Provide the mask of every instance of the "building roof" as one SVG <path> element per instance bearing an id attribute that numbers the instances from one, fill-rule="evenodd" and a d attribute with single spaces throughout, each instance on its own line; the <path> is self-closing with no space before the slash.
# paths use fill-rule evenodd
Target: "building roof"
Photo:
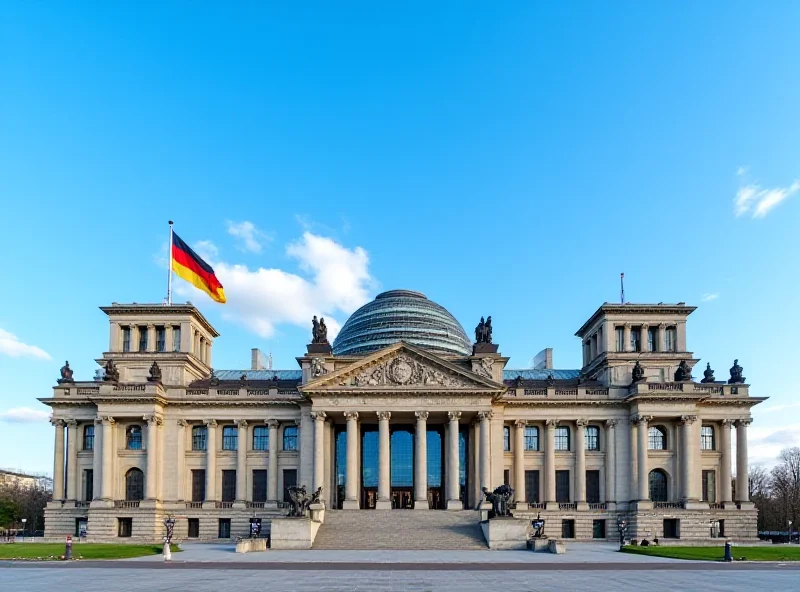
<path id="1" fill-rule="evenodd" d="M 577 379 L 580 375 L 580 370 L 566 370 L 544 369 L 539 370 L 529 369 L 514 370 L 512 369 L 505 369 L 503 372 L 503 380 L 513 380 L 519 377 L 523 380 L 547 380 L 552 375 L 555 380 L 572 380 Z"/>
<path id="2" fill-rule="evenodd" d="M 471 343 L 459 322 L 443 307 L 427 298 L 423 293 L 406 290 L 391 290 L 378 295 L 374 300 L 358 309 L 345 323 L 333 344 L 333 355 L 363 355 L 377 351 L 400 341 L 404 341 L 438 354 L 467 356 L 471 354 Z"/>

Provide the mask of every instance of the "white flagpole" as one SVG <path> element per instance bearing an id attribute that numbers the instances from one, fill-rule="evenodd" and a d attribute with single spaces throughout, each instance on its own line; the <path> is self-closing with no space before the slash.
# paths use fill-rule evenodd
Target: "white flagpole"
<path id="1" fill-rule="evenodd" d="M 168 307 L 172 305 L 172 278 L 173 274 L 172 271 L 173 249 L 173 221 L 169 219 L 169 227 L 170 231 L 169 236 L 169 250 L 168 273 L 168 282 L 167 303 Z"/>

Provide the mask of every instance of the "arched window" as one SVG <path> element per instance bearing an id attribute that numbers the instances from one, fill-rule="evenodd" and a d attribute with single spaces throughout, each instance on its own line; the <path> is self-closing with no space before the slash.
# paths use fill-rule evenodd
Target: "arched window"
<path id="1" fill-rule="evenodd" d="M 266 426 L 257 426 L 253 428 L 253 450 L 267 451 L 269 447 L 269 428 Z"/>
<path id="2" fill-rule="evenodd" d="M 125 476 L 126 484 L 126 501 L 141 501 L 144 497 L 144 476 L 142 471 L 136 467 L 128 471 Z"/>
<path id="3" fill-rule="evenodd" d="M 538 427 L 532 426 L 526 426 L 524 435 L 525 441 L 525 450 L 530 451 L 539 451 L 539 432 Z"/>
<path id="4" fill-rule="evenodd" d="M 83 451 L 90 451 L 94 449 L 94 425 L 85 425 L 83 431 Z"/>
<path id="5" fill-rule="evenodd" d="M 238 446 L 238 431 L 237 427 L 233 426 L 223 426 L 223 444 L 222 449 L 225 450 L 233 451 L 237 450 Z"/>
<path id="6" fill-rule="evenodd" d="M 668 500 L 667 485 L 667 475 L 662 469 L 654 469 L 649 474 L 649 482 L 650 500 L 654 502 L 665 502 Z"/>
<path id="7" fill-rule="evenodd" d="M 192 429 L 192 451 L 206 451 L 207 434 L 207 430 L 206 426 L 194 426 Z"/>
<path id="8" fill-rule="evenodd" d="M 585 449 L 591 451 L 600 451 L 599 440 L 599 436 L 600 432 L 598 426 L 587 426 L 585 429 Z"/>
<path id="9" fill-rule="evenodd" d="M 665 428 L 661 426 L 651 426 L 648 431 L 649 441 L 648 449 L 652 450 L 667 450 L 667 433 Z"/>
<path id="10" fill-rule="evenodd" d="M 715 437 L 714 430 L 713 426 L 707 425 L 703 425 L 701 428 L 701 450 L 715 450 Z"/>
<path id="11" fill-rule="evenodd" d="M 298 428 L 295 426 L 288 426 L 284 428 L 283 443 L 283 450 L 288 451 L 295 451 L 299 448 L 297 444 Z"/>
<path id="12" fill-rule="evenodd" d="M 142 430 L 141 426 L 135 425 L 127 426 L 126 433 L 126 448 L 130 450 L 142 450 Z"/>
<path id="13" fill-rule="evenodd" d="M 569 427 L 564 426 L 560 426 L 555 428 L 555 450 L 560 451 L 570 451 L 570 432 Z"/>

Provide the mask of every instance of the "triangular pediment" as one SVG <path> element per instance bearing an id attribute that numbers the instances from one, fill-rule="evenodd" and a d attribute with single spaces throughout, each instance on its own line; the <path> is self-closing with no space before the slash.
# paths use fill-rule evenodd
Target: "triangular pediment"
<path id="1" fill-rule="evenodd" d="M 463 367 L 422 349 L 404 342 L 400 342 L 361 359 L 348 366 L 317 378 L 302 386 L 301 391 L 309 393 L 343 389 L 366 390 L 456 390 L 461 389 L 499 392 L 505 390 L 504 385 L 474 373 Z"/>

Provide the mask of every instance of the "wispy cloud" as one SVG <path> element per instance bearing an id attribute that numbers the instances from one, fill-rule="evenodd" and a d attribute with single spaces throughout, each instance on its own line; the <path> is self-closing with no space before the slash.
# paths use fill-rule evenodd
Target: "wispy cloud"
<path id="1" fill-rule="evenodd" d="M 14 334 L 0 328 L 0 353 L 16 358 L 23 357 L 28 357 L 45 360 L 53 359 L 48 353 L 38 347 L 24 343 Z"/>
<path id="2" fill-rule="evenodd" d="M 238 323 L 264 338 L 270 338 L 279 324 L 290 324 L 310 329 L 311 319 L 314 315 L 325 317 L 331 340 L 338 332 L 341 325 L 334 315 L 347 316 L 369 300 L 369 291 L 378 284 L 370 274 L 368 253 L 361 247 L 349 248 L 329 238 L 305 231 L 301 239 L 286 245 L 286 254 L 297 262 L 302 275 L 281 269 L 260 267 L 253 270 L 244 265 L 221 260 L 215 245 L 209 241 L 201 241 L 192 245 L 213 267 L 225 289 L 227 300 L 223 313 L 224 317 Z M 180 281 L 175 287 L 177 294 L 192 296 L 197 289 Z M 206 298 L 198 292 L 197 298 Z"/>
<path id="3" fill-rule="evenodd" d="M 263 243 L 271 239 L 269 236 L 255 226 L 252 222 L 248 221 L 237 222 L 227 221 L 227 232 L 237 239 L 238 247 L 241 250 L 254 253 L 260 253 L 263 247 Z"/>
<path id="4" fill-rule="evenodd" d="M 40 423 L 48 421 L 50 417 L 50 412 L 43 410 L 37 410 L 24 407 L 20 407 L 18 408 L 14 408 L 4 412 L 0 412 L 0 422 L 13 423 Z"/>
<path id="5" fill-rule="evenodd" d="M 704 302 L 710 302 L 715 300 L 719 298 L 719 293 L 706 293 L 702 295 L 701 300 Z"/>
<path id="6" fill-rule="evenodd" d="M 800 425 L 792 424 L 781 426 L 758 426 L 754 425 L 748 428 L 748 448 L 750 464 L 763 464 L 769 467 L 775 465 L 780 451 L 787 447 L 800 446 Z M 735 446 L 733 453 L 735 455 Z"/>
<path id="7" fill-rule="evenodd" d="M 734 212 L 737 217 L 749 215 L 753 218 L 763 218 L 773 209 L 788 198 L 800 191 L 800 179 L 795 181 L 786 187 L 764 188 L 757 182 L 749 182 L 743 183 L 749 171 L 749 167 L 744 166 L 737 169 L 737 175 L 740 179 L 740 185 L 734 200 Z"/>

